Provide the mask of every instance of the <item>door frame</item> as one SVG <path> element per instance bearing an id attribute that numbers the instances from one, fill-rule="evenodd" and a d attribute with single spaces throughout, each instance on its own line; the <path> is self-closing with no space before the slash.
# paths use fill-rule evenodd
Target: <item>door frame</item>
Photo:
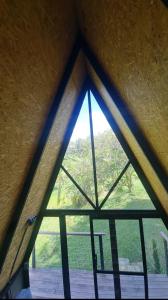
<path id="1" fill-rule="evenodd" d="M 144 279 L 144 295 L 146 300 L 149 297 L 148 286 L 147 265 L 146 256 L 145 244 L 143 224 L 143 217 L 134 216 L 134 218 L 122 217 L 122 215 L 117 217 L 118 216 L 103 215 L 105 216 L 90 216 L 90 223 L 91 243 L 92 255 L 93 269 L 94 283 L 95 295 L 95 299 L 99 299 L 98 282 L 97 278 L 97 274 L 109 274 L 113 275 L 115 300 L 116 299 L 122 299 L 121 288 L 120 275 L 127 275 L 131 276 L 135 275 L 138 276 L 142 276 Z M 117 241 L 116 224 L 116 220 L 136 220 L 139 224 L 139 229 L 141 248 L 143 268 L 143 272 L 124 271 L 120 271 L 119 267 L 118 246 Z M 109 234 L 110 238 L 111 252 L 112 270 L 98 270 L 97 267 L 97 257 L 95 249 L 94 230 L 94 223 L 93 225 L 94 220 L 101 220 L 99 219 L 106 220 L 109 222 Z"/>

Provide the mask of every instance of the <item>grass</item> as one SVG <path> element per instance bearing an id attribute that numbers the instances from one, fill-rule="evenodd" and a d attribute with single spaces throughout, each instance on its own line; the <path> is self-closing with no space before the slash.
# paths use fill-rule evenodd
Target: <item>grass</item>
<path id="1" fill-rule="evenodd" d="M 138 263 L 142 261 L 138 220 L 118 220 L 116 223 L 117 238 L 119 258 L 128 258 L 131 263 Z M 104 209 L 155 209 L 152 203 L 137 177 L 134 178 L 134 188 L 132 193 L 128 193 L 126 189 L 119 189 L 112 193 L 105 206 Z M 155 240 L 159 257 L 160 267 L 160 272 L 165 273 L 165 262 L 163 241 L 160 235 L 160 231 L 167 232 L 161 220 L 157 219 L 146 219 L 143 221 L 144 227 L 147 260 L 148 268 L 148 272 L 157 273 L 156 267 L 156 263 L 153 256 L 153 240 Z M 37 265 L 38 267 L 51 268 L 61 267 L 61 259 L 60 236 L 45 236 L 39 235 L 36 242 L 36 253 Z M 90 237 L 83 236 L 68 236 L 68 246 L 69 262 L 70 268 L 79 269 L 91 270 L 92 268 L 91 246 Z M 108 270 L 112 268 L 110 243 L 109 236 L 109 225 L 107 220 L 94 220 L 94 231 L 106 233 L 103 239 L 104 250 L 105 266 Z M 67 226 L 67 232 L 89 232 L 89 217 L 85 216 L 72 216 L 66 218 Z M 57 194 L 55 189 L 54 189 L 50 199 L 48 208 L 74 208 L 72 202 L 67 201 L 67 197 L 63 197 L 58 207 L 56 205 Z M 44 218 L 42 223 L 41 230 L 46 231 L 52 231 L 59 232 L 59 218 Z M 98 238 L 95 236 L 95 245 L 98 258 L 98 263 L 100 267 L 100 264 Z M 82 208 L 89 208 L 89 204 Z"/>
<path id="2" fill-rule="evenodd" d="M 138 227 L 138 222 L 135 220 L 118 220 L 116 223 L 117 237 L 119 256 L 121 258 L 128 258 L 131 263 L 137 263 L 142 261 L 140 246 L 140 239 Z M 153 256 L 152 242 L 153 238 L 156 242 L 162 274 L 165 272 L 165 262 L 163 242 L 162 238 L 160 236 L 160 231 L 164 231 L 166 234 L 166 230 L 161 220 L 157 219 L 144 219 L 144 226 L 146 249 L 148 269 L 148 272 L 157 273 Z M 61 268 L 61 259 L 60 236 L 45 236 L 39 235 L 36 242 L 36 251 L 37 267 L 52 268 Z M 92 268 L 91 245 L 89 237 L 73 236 L 68 236 L 68 244 L 69 262 L 70 268 L 79 269 L 91 270 Z M 103 232 L 107 235 L 103 237 L 105 264 L 106 269 L 112 268 L 109 235 L 109 226 L 107 220 L 95 220 L 94 225 L 94 232 Z M 127 195 L 123 201 L 117 199 L 122 197 L 116 194 L 116 198 L 113 198 L 116 208 L 117 202 L 119 208 L 132 209 L 152 208 L 148 199 L 134 199 Z M 89 218 L 86 216 L 72 216 L 66 218 L 67 224 L 67 232 L 89 232 Z M 59 222 L 58 218 L 44 218 L 41 228 L 43 230 L 59 232 Z M 98 264 L 100 265 L 98 240 L 95 236 L 95 242 L 96 252 L 98 256 Z M 52 194 L 52 201 L 56 201 L 55 200 Z"/>
<path id="3" fill-rule="evenodd" d="M 103 209 L 155 209 L 135 172 L 134 173 L 131 165 L 105 204 Z M 110 176 L 113 168 L 121 168 L 123 157 L 119 146 L 117 146 L 114 136 L 106 134 L 103 139 L 103 134 L 98 144 L 96 163 L 98 160 L 101 172 L 100 181 L 98 184 L 99 197 L 102 201 L 111 187 L 112 182 L 108 183 L 108 178 L 114 178 Z M 159 272 L 165 272 L 165 262 L 163 241 L 160 235 L 160 231 L 167 232 L 161 220 L 157 219 L 145 219 L 143 222 L 144 226 L 145 240 L 148 271 L 152 273 Z M 136 264 L 143 261 L 142 260 L 138 220 L 117 220 L 116 225 L 118 249 L 119 258 L 127 258 L 132 263 Z M 70 169 L 74 170 L 75 178 L 79 184 L 83 181 L 83 188 L 87 194 L 93 196 L 91 169 L 89 164 L 88 151 L 89 147 L 88 140 L 84 141 L 79 140 L 80 143 L 73 144 L 65 162 Z M 63 209 L 70 209 L 82 206 L 85 200 L 76 192 L 75 187 L 66 175 L 60 171 L 57 180 L 57 184 L 54 188 L 49 203 L 48 208 Z M 45 236 L 39 235 L 36 242 L 36 249 L 37 267 L 49 268 L 61 268 L 61 257 L 60 236 Z M 68 246 L 69 262 L 70 268 L 92 270 L 91 244 L 90 237 L 83 236 L 68 236 Z M 107 220 L 94 220 L 94 232 L 105 232 L 103 239 L 105 264 L 106 269 L 112 269 L 110 242 L 109 237 L 109 225 Z M 89 217 L 85 216 L 72 216 L 66 218 L 67 228 L 67 232 L 89 232 Z M 41 230 L 59 232 L 59 218 L 44 218 L 42 223 Z M 115 150 L 116 162 L 112 168 L 106 168 L 105 159 L 109 161 L 111 153 L 111 149 Z M 98 256 L 98 264 L 100 264 L 98 238 L 95 237 L 95 242 L 96 252 Z M 92 208 L 88 202 L 81 209 Z M 153 245 L 156 241 L 157 250 L 153 251 Z M 159 264 L 156 262 L 157 252 L 159 255 Z M 160 264 L 160 271 L 155 267 Z M 83 170 L 85 176 L 81 176 Z M 104 147 L 105 143 L 109 148 Z M 132 173 L 132 177 L 128 176 Z M 131 192 L 127 191 L 131 188 Z M 84 150 L 80 150 L 84 147 Z"/>

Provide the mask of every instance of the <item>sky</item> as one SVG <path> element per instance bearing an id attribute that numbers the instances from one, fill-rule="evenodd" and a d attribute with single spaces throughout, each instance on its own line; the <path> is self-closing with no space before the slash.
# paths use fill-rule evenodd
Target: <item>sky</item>
<path id="1" fill-rule="evenodd" d="M 90 135 L 89 126 L 89 120 L 88 105 L 87 94 L 86 94 L 80 113 L 76 124 L 72 135 L 71 140 L 74 141 L 78 139 L 78 138 L 82 138 L 83 139 Z M 93 125 L 94 135 L 96 135 L 105 131 L 106 130 L 110 129 L 110 127 L 105 117 L 95 99 L 93 95 L 91 94 L 92 115 L 93 121 Z"/>

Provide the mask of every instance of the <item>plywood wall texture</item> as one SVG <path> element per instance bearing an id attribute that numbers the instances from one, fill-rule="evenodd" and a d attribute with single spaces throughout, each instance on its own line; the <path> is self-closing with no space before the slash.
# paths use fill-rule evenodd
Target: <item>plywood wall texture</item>
<path id="1" fill-rule="evenodd" d="M 9 279 L 10 271 L 18 248 L 25 229 L 25 225 L 29 216 L 37 215 L 41 206 L 41 203 L 45 193 L 49 180 L 51 173 L 63 142 L 64 135 L 68 125 L 69 120 L 77 100 L 82 86 L 85 79 L 85 74 L 84 69 L 82 66 L 83 59 L 81 53 L 77 60 L 61 101 L 58 111 L 51 130 L 45 147 L 39 164 L 31 187 L 23 210 L 13 239 L 0 277 L 0 289 L 3 288 Z M 15 265 L 14 273 L 16 271 L 22 262 L 29 240 L 32 230 L 31 226 L 26 234 L 21 250 Z"/>
<path id="2" fill-rule="evenodd" d="M 0 3 L 0 109 L 0 210 L 0 243 L 2 243 L 5 233 L 15 207 L 17 198 L 23 184 L 31 161 L 38 142 L 38 140 L 52 102 L 52 98 L 56 91 L 76 37 L 76 27 L 74 13 L 73 1 L 37 0 L 9 0 L 11 1 L 3 0 Z"/>
<path id="3" fill-rule="evenodd" d="M 77 2 L 78 10 L 78 17 L 82 31 L 90 47 L 108 76 L 115 85 L 125 102 L 128 108 L 136 120 L 167 173 L 168 173 L 168 76 L 168 10 L 161 0 L 156 0 L 124 0 L 82 0 Z"/>

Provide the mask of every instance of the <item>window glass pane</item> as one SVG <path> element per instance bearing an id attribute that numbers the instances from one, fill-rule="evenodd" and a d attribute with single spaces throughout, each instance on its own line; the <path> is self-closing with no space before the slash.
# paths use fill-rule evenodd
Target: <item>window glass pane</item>
<path id="1" fill-rule="evenodd" d="M 53 191 L 52 191 L 48 205 L 47 209 L 92 209 L 92 207 L 74 184 L 68 177 L 62 169 L 61 169 L 57 178 Z"/>
<path id="2" fill-rule="evenodd" d="M 94 188 L 93 174 L 92 159 L 91 147 L 90 134 L 89 120 L 88 101 L 88 94 L 86 94 L 80 113 L 73 132 L 71 139 L 69 144 L 64 158 L 63 165 L 69 172 L 80 186 L 90 199 L 95 203 Z M 79 204 L 82 208 L 84 206 L 83 202 L 79 200 Z"/>
<path id="3" fill-rule="evenodd" d="M 168 232 L 166 228 L 161 219 L 144 219 L 143 223 L 144 225 L 144 231 L 146 251 L 147 263 L 148 274 L 149 294 L 149 298 L 156 298 L 160 299 L 167 298 L 168 292 L 168 265 L 167 261 L 168 257 L 167 248 L 167 243 L 166 238 L 168 238 Z"/>
<path id="4" fill-rule="evenodd" d="M 44 218 L 38 235 L 36 240 L 35 247 L 35 252 L 31 253 L 34 255 L 33 260 L 35 261 L 35 265 L 32 265 L 32 255 L 30 261 L 30 282 L 31 290 L 33 298 L 53 298 L 57 299 L 64 298 L 63 284 L 62 271 L 61 248 L 60 241 L 60 237 L 59 218 Z"/>
<path id="5" fill-rule="evenodd" d="M 89 118 L 88 105 L 88 98 L 87 93 L 82 106 L 82 107 L 71 137 L 62 165 L 69 173 L 84 192 L 93 203 L 95 203 L 95 198 L 93 176 L 92 158 L 90 136 Z M 48 208 L 62 209 L 64 208 L 69 209 L 73 208 L 80 209 L 91 209 L 93 208 L 87 201 L 85 197 L 68 177 L 66 173 L 61 169 L 56 181 L 54 188 L 49 201 Z"/>
<path id="6" fill-rule="evenodd" d="M 102 263 L 103 260 L 104 270 L 112 270 L 112 266 L 111 247 L 110 239 L 109 224 L 109 220 L 105 220 L 97 219 L 93 221 L 94 229 L 94 235 L 95 251 L 97 258 L 97 269 L 101 270 L 102 268 L 103 270 Z"/>
<path id="7" fill-rule="evenodd" d="M 66 217 L 67 231 L 68 247 L 69 269 L 70 273 L 70 277 L 71 299 L 90 299 L 94 298 L 94 285 L 92 265 L 92 258 L 91 245 L 90 234 L 89 217 L 81 216 L 72 216 Z"/>
<path id="8" fill-rule="evenodd" d="M 136 220 L 118 220 L 116 221 L 116 225 L 117 243 L 118 249 L 119 267 L 120 271 L 126 271 L 141 272 L 143 271 L 142 256 L 141 243 L 140 239 L 139 222 Z"/>
<path id="9" fill-rule="evenodd" d="M 92 105 L 93 127 L 94 134 L 95 152 L 96 159 L 97 175 L 98 190 L 99 198 L 100 203 L 104 198 L 117 178 L 124 167 L 128 160 L 128 159 L 120 144 L 106 118 L 92 94 L 91 95 Z"/>
<path id="10" fill-rule="evenodd" d="M 133 210 L 140 209 L 155 209 L 155 208 L 141 181 L 135 171 L 132 165 L 130 165 L 118 184 L 113 191 L 106 202 L 103 207 L 105 209 L 135 209 Z"/>
<path id="11" fill-rule="evenodd" d="M 121 295 L 122 299 L 145 299 L 144 284 L 144 278 L 143 276 L 123 275 L 120 276 L 121 291 Z"/>
<path id="12" fill-rule="evenodd" d="M 97 274 L 98 287 L 99 299 L 115 299 L 114 286 L 114 284 L 113 275 L 109 274 Z"/>

